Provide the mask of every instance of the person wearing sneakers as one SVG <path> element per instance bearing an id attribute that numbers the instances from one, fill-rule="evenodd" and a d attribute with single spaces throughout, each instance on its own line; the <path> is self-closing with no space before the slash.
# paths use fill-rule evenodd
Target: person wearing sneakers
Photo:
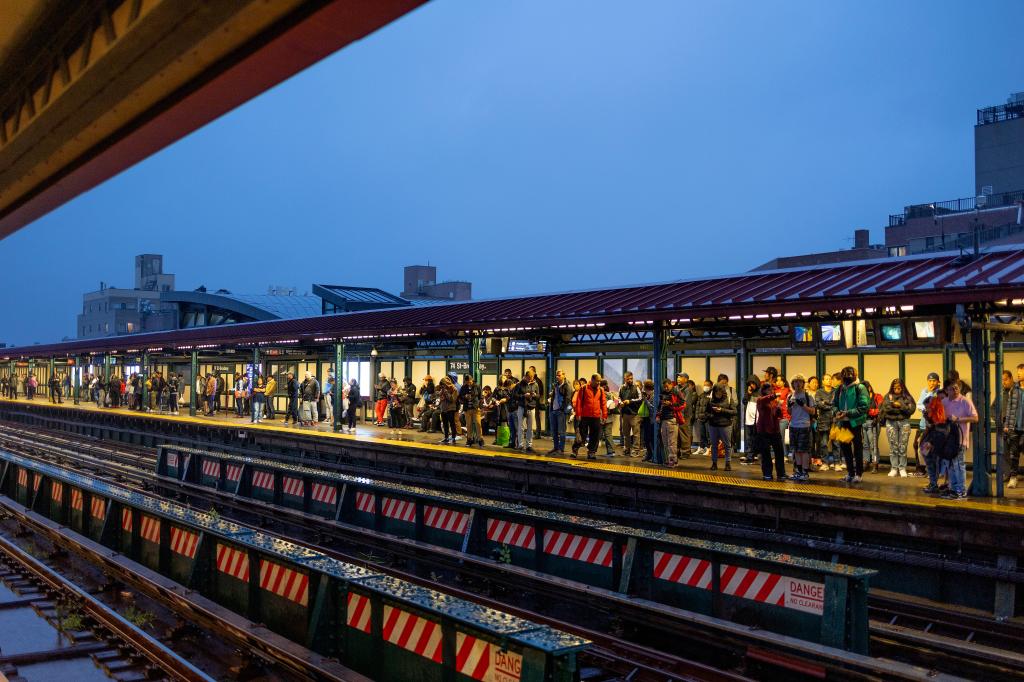
<path id="1" fill-rule="evenodd" d="M 708 409 L 710 404 L 713 384 L 709 379 L 704 381 L 702 392 L 697 393 L 694 414 L 693 432 L 692 437 L 698 443 L 698 448 L 695 454 L 699 456 L 710 454 L 709 439 L 709 422 L 707 418 Z"/>
<path id="2" fill-rule="evenodd" d="M 946 499 L 961 500 L 967 499 L 965 454 L 970 441 L 971 424 L 978 424 L 978 414 L 972 401 L 961 393 L 962 382 L 957 379 L 948 379 L 945 388 L 947 396 L 943 401 L 943 407 L 947 420 L 957 425 L 960 430 L 960 448 L 955 458 L 949 462 L 949 491 L 941 497 Z"/>
<path id="3" fill-rule="evenodd" d="M 678 460 L 677 440 L 678 436 L 678 423 L 683 420 L 683 411 L 684 401 L 681 390 L 677 389 L 671 379 L 665 379 L 660 394 L 656 420 L 657 420 L 661 441 L 661 446 L 664 450 L 667 465 L 673 467 L 677 466 Z"/>
<path id="4" fill-rule="evenodd" d="M 791 392 L 787 399 L 790 417 L 790 442 L 793 449 L 794 473 L 790 480 L 805 482 L 809 480 L 812 421 L 816 413 L 813 397 L 805 391 L 806 380 L 802 374 L 796 374 L 791 381 Z"/>
<path id="5" fill-rule="evenodd" d="M 712 461 L 711 470 L 717 470 L 718 466 L 719 449 L 723 449 L 725 460 L 724 470 L 731 471 L 731 438 L 730 431 L 732 423 L 737 411 L 729 397 L 726 385 L 718 384 L 713 387 L 705 412 L 702 416 L 702 421 L 706 423 L 710 431 L 710 449 Z"/>
<path id="6" fill-rule="evenodd" d="M 566 437 L 567 416 L 573 413 L 571 399 L 572 391 L 562 370 L 557 370 L 548 398 L 550 427 L 553 443 L 552 448 L 547 455 L 564 454 Z"/>
<path id="7" fill-rule="evenodd" d="M 910 429 L 910 418 L 916 410 L 916 406 L 901 378 L 897 377 L 891 383 L 889 389 L 884 398 L 880 410 L 880 423 L 884 424 L 890 448 L 890 477 L 907 477 L 907 448 L 909 443 Z"/>
<path id="8" fill-rule="evenodd" d="M 599 443 L 602 424 L 608 420 L 606 396 L 600 384 L 601 375 L 593 374 L 589 383 L 584 384 L 578 392 L 574 409 L 579 416 L 581 432 L 586 435 L 587 451 L 587 459 L 591 460 L 595 459 Z M 572 457 L 575 457 L 578 447 L 574 444 Z"/>
<path id="9" fill-rule="evenodd" d="M 863 425 L 868 417 L 868 396 L 866 388 L 858 380 L 857 370 L 849 365 L 840 371 L 841 385 L 836 389 L 835 410 L 834 418 L 839 425 L 848 429 L 852 432 L 853 437 L 851 442 L 840 444 L 847 470 L 847 476 L 843 479 L 849 483 L 860 483 L 864 470 Z"/>
<path id="10" fill-rule="evenodd" d="M 760 395 L 756 401 L 756 429 L 755 451 L 760 455 L 763 479 L 767 481 L 773 480 L 772 469 L 772 453 L 775 458 L 775 470 L 780 481 L 785 479 L 785 461 L 782 435 L 779 424 L 782 414 L 773 382 L 766 381 L 760 385 L 759 391 Z"/>
<path id="11" fill-rule="evenodd" d="M 624 382 L 618 392 L 620 416 L 620 432 L 623 444 L 623 455 L 627 457 L 640 457 L 640 421 L 639 410 L 642 404 L 640 388 L 635 380 L 632 372 L 627 371 L 624 375 Z"/>
<path id="12" fill-rule="evenodd" d="M 1003 431 L 1004 439 L 1004 483 L 1007 488 L 1016 488 L 1018 482 L 1020 453 L 1024 445 L 1024 363 L 1017 366 L 1015 383 L 1007 392 L 1004 401 Z"/>

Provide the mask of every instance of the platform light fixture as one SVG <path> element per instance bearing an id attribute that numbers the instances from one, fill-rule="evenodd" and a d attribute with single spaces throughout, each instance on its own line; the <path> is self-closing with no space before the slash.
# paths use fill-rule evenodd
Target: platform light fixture
<path id="1" fill-rule="evenodd" d="M 370 352 L 370 356 L 374 358 L 378 357 L 378 352 L 376 348 L 372 347 Z"/>

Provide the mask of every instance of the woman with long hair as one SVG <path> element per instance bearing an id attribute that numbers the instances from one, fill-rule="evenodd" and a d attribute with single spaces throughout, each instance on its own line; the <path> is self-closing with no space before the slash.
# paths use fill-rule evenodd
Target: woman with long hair
<path id="1" fill-rule="evenodd" d="M 898 377 L 892 380 L 889 389 L 884 398 L 880 410 L 880 423 L 884 424 L 890 449 L 890 466 L 889 477 L 907 477 L 907 451 L 910 434 L 910 418 L 916 410 L 916 403 L 910 395 L 902 378 Z"/>
<path id="2" fill-rule="evenodd" d="M 875 392 L 870 382 L 864 379 L 863 384 L 868 394 L 868 416 L 863 426 L 865 451 L 868 468 L 873 473 L 878 473 L 879 455 L 879 434 L 878 423 L 883 396 Z"/>
<path id="3" fill-rule="evenodd" d="M 454 444 L 458 434 L 455 417 L 457 406 L 457 392 L 453 383 L 450 377 L 446 375 L 440 381 L 438 390 L 439 392 L 440 403 L 441 421 L 444 438 L 441 442 L 443 444 Z"/>

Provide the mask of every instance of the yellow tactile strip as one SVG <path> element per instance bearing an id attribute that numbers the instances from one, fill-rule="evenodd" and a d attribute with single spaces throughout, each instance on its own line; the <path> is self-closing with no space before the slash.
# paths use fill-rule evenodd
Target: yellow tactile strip
<path id="1" fill-rule="evenodd" d="M 968 500 L 957 502 L 928 497 L 895 499 L 879 492 L 857 488 L 783 482 L 773 482 L 659 467 L 620 464 L 584 459 L 558 459 L 514 451 L 497 452 L 461 446 L 452 446 L 384 438 L 362 434 L 355 435 L 311 429 L 300 429 L 271 424 L 253 424 L 248 421 L 234 423 L 217 418 L 207 418 L 132 411 L 129 416 L 236 428 L 265 430 L 287 434 L 348 440 L 364 443 L 378 443 L 390 446 L 437 452 L 449 455 L 460 454 L 475 457 L 512 459 L 543 462 L 548 465 L 560 465 L 642 476 L 647 476 L 751 489 L 780 491 L 792 494 L 876 502 L 925 508 L 946 507 L 1019 515 L 1024 515 L 1024 505 L 1017 504 L 1017 500 Z M 0 398 L 0 401 L 92 412 L 110 412 L 91 405 L 55 404 L 42 400 L 31 401 Z M 120 408 L 117 412 L 129 412 Z"/>

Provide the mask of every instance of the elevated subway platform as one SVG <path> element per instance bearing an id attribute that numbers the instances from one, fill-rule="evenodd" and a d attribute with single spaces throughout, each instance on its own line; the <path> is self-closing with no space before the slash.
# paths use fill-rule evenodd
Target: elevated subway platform
<path id="1" fill-rule="evenodd" d="M 797 497 L 816 497 L 828 500 L 843 500 L 926 509 L 959 509 L 1024 517 L 1024 488 L 1008 490 L 1004 499 L 969 499 L 965 501 L 949 501 L 927 495 L 920 491 L 928 480 L 920 477 L 888 477 L 885 462 L 879 474 L 866 473 L 861 484 L 851 485 L 841 480 L 846 472 L 822 471 L 813 473 L 809 483 L 763 481 L 759 464 L 743 465 L 734 457 L 732 472 L 723 471 L 724 461 L 720 458 L 718 471 L 710 471 L 710 457 L 696 456 L 681 459 L 676 468 L 648 464 L 619 455 L 611 457 L 598 454 L 596 460 L 544 455 L 551 445 L 550 439 L 535 438 L 533 454 L 496 446 L 471 447 L 438 444 L 439 434 L 424 433 L 416 429 L 391 429 L 360 422 L 355 435 L 334 432 L 327 423 L 309 427 L 285 425 L 280 418 L 253 424 L 248 416 L 239 418 L 232 412 L 221 411 L 214 416 L 194 416 L 129 410 L 125 408 L 100 408 L 92 404 L 54 404 L 39 396 L 34 401 L 0 399 L 0 406 L 14 404 L 89 414 L 119 415 L 144 420 L 157 420 L 274 435 L 279 439 L 294 440 L 322 439 L 372 447 L 376 445 L 419 458 L 428 453 L 467 460 L 483 466 L 495 460 L 524 463 L 544 463 L 551 475 L 572 478 L 581 471 L 648 478 L 662 481 L 726 487 L 741 495 L 754 491 Z M 792 472 L 792 465 L 787 462 L 787 471 Z"/>

